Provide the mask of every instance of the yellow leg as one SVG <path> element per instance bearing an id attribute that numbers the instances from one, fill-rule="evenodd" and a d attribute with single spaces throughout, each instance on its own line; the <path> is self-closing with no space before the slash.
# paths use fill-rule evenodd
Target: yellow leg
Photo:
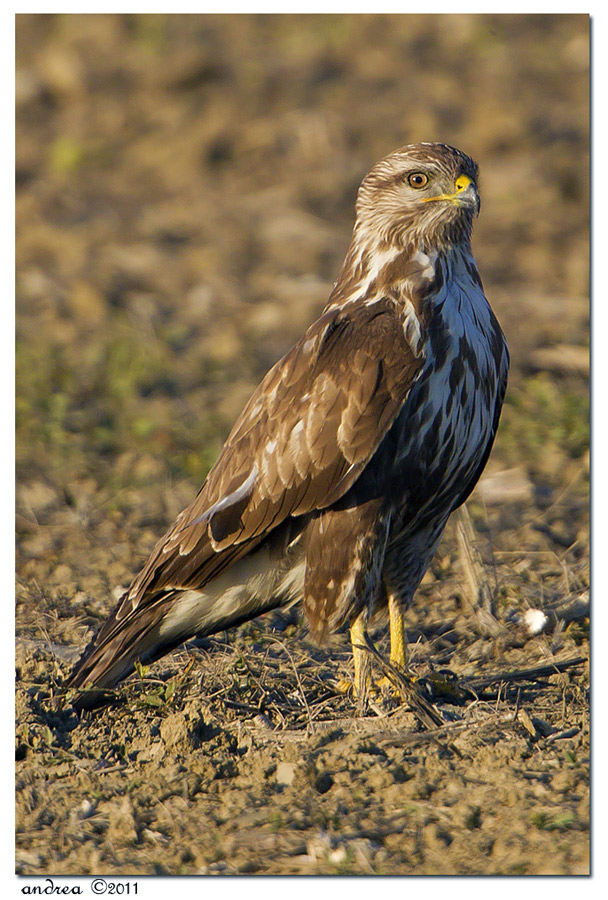
<path id="1" fill-rule="evenodd" d="M 390 662 L 398 668 L 405 669 L 406 665 L 406 646 L 404 622 L 402 609 L 394 595 L 389 594 L 388 602 L 390 630 Z"/>
<path id="2" fill-rule="evenodd" d="M 391 678 L 387 674 L 377 687 L 382 687 L 384 683 L 394 689 L 395 684 L 403 701 L 407 702 L 421 723 L 427 728 L 434 728 L 444 724 L 442 717 L 419 691 L 414 680 L 405 672 L 406 656 L 405 632 L 402 609 L 394 597 L 389 595 L 389 614 L 391 650 L 390 654 Z M 361 613 L 350 627 L 350 633 L 354 664 L 354 679 L 353 688 L 357 703 L 357 715 L 363 715 L 367 704 L 369 661 L 369 653 L 360 647 L 368 646 L 366 638 L 367 631 L 366 627 L 367 621 L 365 614 Z M 388 668 L 388 664 L 382 661 L 380 654 L 369 644 L 371 652 L 385 672 Z"/>
<path id="3" fill-rule="evenodd" d="M 367 626 L 367 615 L 362 611 L 350 627 L 350 635 L 354 666 L 353 691 L 355 697 L 365 704 L 364 698 L 369 687 L 370 663 L 369 653 L 363 648 L 366 644 Z M 394 596 L 390 595 L 388 601 L 390 629 L 390 662 L 397 668 L 404 672 L 406 664 L 406 649 L 405 630 L 402 609 Z M 385 676 L 373 689 L 381 689 L 385 686 L 391 688 L 391 683 Z"/>
<path id="4" fill-rule="evenodd" d="M 354 673 L 353 688 L 355 696 L 361 695 L 363 691 L 368 669 L 368 662 L 366 650 L 360 649 L 365 645 L 366 623 L 364 614 L 362 611 L 350 627 L 350 636 L 353 656 L 354 668 Z"/>

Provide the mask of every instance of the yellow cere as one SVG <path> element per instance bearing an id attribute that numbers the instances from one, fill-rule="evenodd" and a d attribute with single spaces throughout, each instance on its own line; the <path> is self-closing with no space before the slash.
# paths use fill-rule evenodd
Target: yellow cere
<path id="1" fill-rule="evenodd" d="M 461 192 L 473 183 L 471 178 L 466 175 L 461 175 L 456 179 L 455 186 L 457 192 Z"/>
<path id="2" fill-rule="evenodd" d="M 473 180 L 468 176 L 463 174 L 458 177 L 455 182 L 455 194 L 442 194 L 432 197 L 427 197 L 421 198 L 423 202 L 428 202 L 442 200 L 453 200 L 470 185 L 473 184 Z"/>

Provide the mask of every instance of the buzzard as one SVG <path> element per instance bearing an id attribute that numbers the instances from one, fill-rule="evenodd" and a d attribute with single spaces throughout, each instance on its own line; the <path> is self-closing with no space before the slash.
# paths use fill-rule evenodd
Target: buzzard
<path id="1" fill-rule="evenodd" d="M 371 615 L 388 605 L 392 664 L 405 665 L 403 614 L 430 563 L 451 512 L 466 500 L 484 469 L 496 432 L 506 386 L 509 357 L 504 336 L 486 298 L 470 247 L 472 223 L 480 208 L 476 162 L 459 150 L 439 142 L 404 146 L 373 166 L 359 188 L 352 241 L 325 310 L 287 354 L 268 373 L 243 409 L 194 502 L 180 513 L 84 653 L 68 679 L 77 707 L 88 708 L 103 702 L 104 692 L 132 672 L 136 661 L 151 662 L 192 637 L 210 635 L 301 599 L 312 636 L 319 641 L 346 623 L 350 626 L 355 666 L 355 687 L 361 687 L 366 627 Z"/>

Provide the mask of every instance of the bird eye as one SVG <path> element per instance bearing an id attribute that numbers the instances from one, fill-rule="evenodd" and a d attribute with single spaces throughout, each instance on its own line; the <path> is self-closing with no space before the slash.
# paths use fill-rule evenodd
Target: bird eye
<path id="1" fill-rule="evenodd" d="M 429 178 L 425 173 L 421 172 L 414 172 L 407 176 L 407 181 L 410 186 L 415 189 L 419 189 L 424 187 L 428 184 Z"/>

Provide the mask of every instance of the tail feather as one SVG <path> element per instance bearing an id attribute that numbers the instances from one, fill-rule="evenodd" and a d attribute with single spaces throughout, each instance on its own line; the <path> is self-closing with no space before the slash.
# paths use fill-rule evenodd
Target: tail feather
<path id="1" fill-rule="evenodd" d="M 133 588 L 123 596 L 110 616 L 93 639 L 65 683 L 66 687 L 77 691 L 72 703 L 78 709 L 90 709 L 107 701 L 107 691 L 134 671 L 136 662 L 151 663 L 194 636 L 207 636 L 239 625 L 273 609 L 296 602 L 302 597 L 305 563 L 301 548 L 293 540 L 286 554 L 282 543 L 277 549 L 267 545 L 231 564 L 229 568 L 201 587 L 164 587 L 132 597 Z"/>
<path id="2" fill-rule="evenodd" d="M 65 683 L 65 687 L 78 691 L 72 702 L 76 709 L 90 709 L 107 701 L 107 691 L 134 671 L 136 662 L 149 663 L 168 652 L 188 638 L 191 634 L 174 635 L 172 639 L 163 640 L 159 632 L 163 616 L 160 607 L 169 607 L 178 592 L 170 591 L 158 595 L 152 603 L 122 619 L 116 618 L 120 603 L 89 644 Z"/>
<path id="3" fill-rule="evenodd" d="M 78 710 L 92 709 L 108 701 L 108 691 L 134 671 L 136 662 L 151 663 L 195 636 L 204 637 L 238 626 L 276 608 L 291 604 L 299 599 L 300 593 L 292 590 L 239 598 L 238 602 L 228 603 L 186 590 L 172 590 L 158 596 L 152 607 L 148 604 L 122 620 L 116 620 L 116 610 L 88 646 L 63 686 L 78 690 L 71 703 Z"/>

